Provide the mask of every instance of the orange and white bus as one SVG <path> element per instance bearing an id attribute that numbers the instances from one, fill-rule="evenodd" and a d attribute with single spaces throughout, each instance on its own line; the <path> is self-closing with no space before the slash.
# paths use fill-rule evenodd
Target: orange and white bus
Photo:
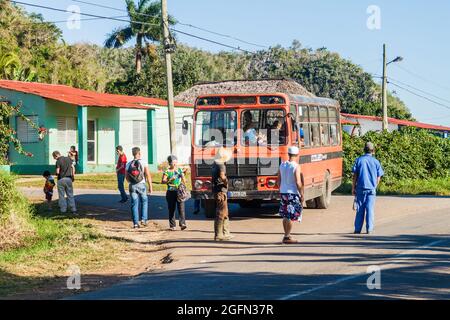
<path id="1" fill-rule="evenodd" d="M 198 97 L 195 104 L 191 153 L 192 195 L 193 199 L 204 199 L 205 214 L 209 217 L 214 217 L 215 207 L 211 191 L 211 168 L 217 148 L 224 146 L 232 151 L 234 157 L 226 165 L 229 182 L 229 202 L 237 202 L 243 207 L 258 207 L 264 202 L 279 201 L 279 192 L 276 182 L 279 165 L 288 158 L 287 148 L 294 145 L 300 148 L 299 160 L 305 186 L 305 199 L 308 207 L 327 208 L 331 200 L 331 192 L 341 184 L 342 174 L 342 135 L 340 123 L 340 108 L 338 102 L 331 99 L 278 93 L 268 94 L 242 94 L 208 95 Z"/>

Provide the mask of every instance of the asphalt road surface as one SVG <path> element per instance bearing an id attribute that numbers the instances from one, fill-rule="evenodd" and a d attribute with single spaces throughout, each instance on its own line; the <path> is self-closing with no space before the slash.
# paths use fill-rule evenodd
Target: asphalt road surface
<path id="1" fill-rule="evenodd" d="M 174 260 L 159 272 L 151 272 L 105 289 L 75 296 L 75 299 L 276 299 L 284 300 L 301 299 L 450 299 L 450 198 L 424 197 L 378 197 L 376 204 L 376 221 L 374 234 L 353 235 L 353 225 L 352 196 L 333 196 L 331 208 L 326 210 L 308 209 L 304 211 L 303 222 L 295 225 L 292 233 L 300 242 L 294 245 L 281 245 L 282 231 L 281 219 L 276 215 L 277 206 L 271 205 L 256 209 L 241 209 L 235 205 L 231 206 L 231 228 L 235 237 L 232 241 L 219 243 L 213 242 L 213 221 L 204 218 L 204 214 L 192 215 L 193 201 L 189 200 L 187 207 L 188 229 L 184 231 L 170 232 L 166 246 Z M 77 192 L 77 201 L 83 204 L 128 209 L 130 204 L 117 204 L 118 196 L 112 191 L 84 191 Z M 149 217 L 168 227 L 165 199 L 161 193 L 150 197 Z M 368 278 L 371 285 L 376 288 L 369 289 L 367 285 Z"/>

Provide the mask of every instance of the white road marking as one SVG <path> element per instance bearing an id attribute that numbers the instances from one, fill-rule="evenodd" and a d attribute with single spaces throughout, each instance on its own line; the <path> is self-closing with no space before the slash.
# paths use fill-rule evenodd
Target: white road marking
<path id="1" fill-rule="evenodd" d="M 365 272 L 356 274 L 350 275 L 339 278 L 336 280 L 307 290 L 301 291 L 284 296 L 278 299 L 281 300 L 287 300 L 308 294 L 328 287 L 333 286 L 346 281 L 355 279 L 359 277 L 365 276 L 368 274 Z M 406 255 L 424 248 L 436 246 L 437 245 L 448 241 L 450 239 L 443 239 L 441 240 L 437 240 L 414 249 L 406 250 L 397 254 L 392 257 L 393 258 Z M 387 262 L 380 264 L 380 266 L 388 264 Z"/>

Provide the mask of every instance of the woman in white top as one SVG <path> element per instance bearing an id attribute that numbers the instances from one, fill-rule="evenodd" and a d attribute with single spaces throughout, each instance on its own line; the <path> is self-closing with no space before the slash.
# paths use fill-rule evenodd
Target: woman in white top
<path id="1" fill-rule="evenodd" d="M 278 174 L 278 185 L 280 189 L 281 202 L 280 203 L 279 213 L 283 218 L 283 226 L 285 234 L 282 242 L 288 244 L 297 243 L 297 240 L 293 239 L 290 235 L 293 223 L 295 221 L 301 222 L 303 208 L 302 204 L 304 203 L 304 187 L 300 167 L 298 163 L 299 148 L 294 146 L 288 148 L 289 160 L 282 163 L 280 166 Z"/>

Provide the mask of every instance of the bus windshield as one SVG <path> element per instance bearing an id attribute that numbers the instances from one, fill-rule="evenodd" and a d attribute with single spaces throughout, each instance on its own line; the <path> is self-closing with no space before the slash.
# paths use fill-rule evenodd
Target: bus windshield
<path id="1" fill-rule="evenodd" d="M 206 147 L 232 146 L 236 144 L 235 133 L 236 132 L 237 120 L 236 111 L 232 110 L 212 111 L 206 110 L 197 112 L 196 117 L 194 138 L 196 146 Z"/>
<path id="2" fill-rule="evenodd" d="M 242 112 L 241 124 L 243 132 L 241 140 L 241 143 L 246 146 L 263 145 L 282 145 L 286 144 L 286 119 L 284 110 L 280 109 L 249 109 Z"/>

